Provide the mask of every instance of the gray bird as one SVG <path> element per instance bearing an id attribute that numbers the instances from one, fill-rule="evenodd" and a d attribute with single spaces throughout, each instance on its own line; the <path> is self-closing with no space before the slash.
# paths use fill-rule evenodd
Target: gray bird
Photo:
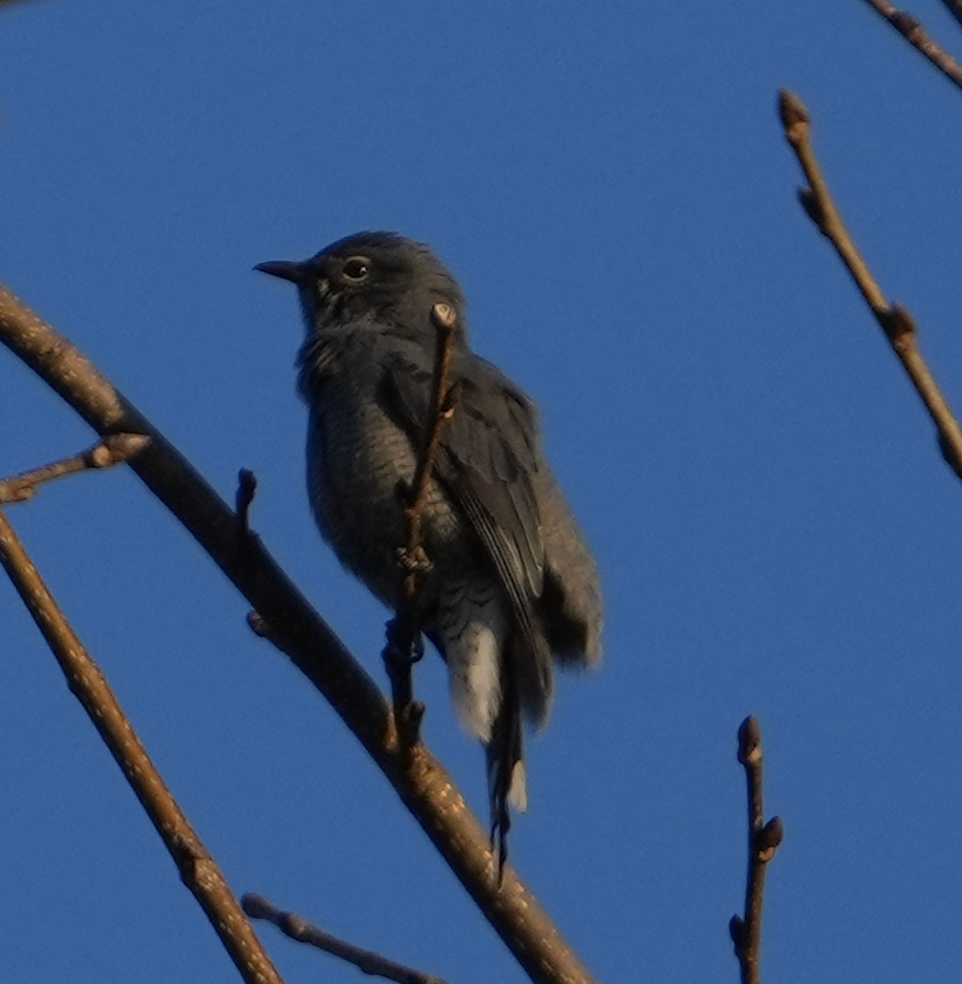
<path id="1" fill-rule="evenodd" d="M 524 811 L 527 799 L 522 743 L 522 715 L 538 728 L 546 723 L 554 692 L 553 659 L 563 666 L 590 667 L 600 661 L 601 595 L 596 565 L 567 502 L 544 458 L 535 405 L 511 380 L 469 348 L 463 295 L 455 278 L 426 246 L 392 233 L 363 232 L 338 241 L 304 262 L 270 261 L 255 268 L 298 285 L 307 336 L 298 354 L 299 389 L 309 408 L 307 451 L 308 493 L 318 527 L 339 558 L 385 605 L 398 610 L 404 573 L 397 556 L 406 539 L 401 489 L 411 484 L 429 417 L 437 336 L 430 314 L 435 303 L 449 304 L 457 314 L 449 378 L 460 390 L 456 406 L 443 428 L 423 519 L 423 546 L 431 565 L 418 591 L 422 627 L 447 663 L 454 706 L 465 729 L 483 742 L 487 758 L 492 841 L 497 833 L 503 862 L 510 804 Z"/>

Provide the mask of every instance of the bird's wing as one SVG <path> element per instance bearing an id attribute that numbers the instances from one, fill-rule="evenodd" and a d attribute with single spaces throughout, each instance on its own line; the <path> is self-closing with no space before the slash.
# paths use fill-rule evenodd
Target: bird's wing
<path id="1" fill-rule="evenodd" d="M 470 523 L 492 561 L 512 603 L 521 629 L 533 637 L 538 633 L 533 623 L 534 604 L 542 592 L 544 576 L 544 548 L 535 480 L 541 465 L 534 406 L 496 367 L 470 352 L 456 352 L 452 359 L 450 379 L 459 387 L 455 410 L 442 429 L 435 474 Z M 383 378 L 383 397 L 387 409 L 408 434 L 415 448 L 421 446 L 428 416 L 433 370 L 398 352 L 389 362 Z"/>
<path id="2" fill-rule="evenodd" d="M 564 494 L 550 470 L 543 468 L 536 476 L 536 488 L 540 507 L 545 557 L 543 590 L 538 606 L 549 645 L 556 658 L 564 665 L 591 667 L 601 660 L 602 601 L 599 575 L 594 559 Z"/>

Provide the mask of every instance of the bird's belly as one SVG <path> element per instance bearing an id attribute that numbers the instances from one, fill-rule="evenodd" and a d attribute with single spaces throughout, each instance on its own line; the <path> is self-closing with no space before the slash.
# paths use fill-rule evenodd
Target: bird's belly
<path id="1" fill-rule="evenodd" d="M 343 564 L 356 575 L 385 603 L 394 607 L 402 578 L 398 552 L 406 543 L 403 495 L 415 477 L 416 457 L 409 438 L 372 402 L 350 414 L 311 415 L 307 450 L 309 495 L 318 527 Z M 433 562 L 443 564 L 449 553 L 457 550 L 463 527 L 440 488 L 432 481 L 425 510 L 424 544 Z"/>

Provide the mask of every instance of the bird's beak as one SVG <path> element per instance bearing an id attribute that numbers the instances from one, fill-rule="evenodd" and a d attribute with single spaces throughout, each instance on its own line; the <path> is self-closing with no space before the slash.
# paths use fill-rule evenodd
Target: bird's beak
<path id="1" fill-rule="evenodd" d="M 269 261 L 256 265 L 254 269 L 299 285 L 305 280 L 308 273 L 307 264 L 302 262 L 277 260 Z"/>

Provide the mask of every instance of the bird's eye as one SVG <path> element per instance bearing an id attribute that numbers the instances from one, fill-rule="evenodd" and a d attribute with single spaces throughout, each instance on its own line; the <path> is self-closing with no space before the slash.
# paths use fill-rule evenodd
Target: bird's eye
<path id="1" fill-rule="evenodd" d="M 367 279 L 370 273 L 370 262 L 366 257 L 356 256 L 346 260 L 343 266 L 342 271 L 344 278 L 353 283 L 360 283 Z"/>

